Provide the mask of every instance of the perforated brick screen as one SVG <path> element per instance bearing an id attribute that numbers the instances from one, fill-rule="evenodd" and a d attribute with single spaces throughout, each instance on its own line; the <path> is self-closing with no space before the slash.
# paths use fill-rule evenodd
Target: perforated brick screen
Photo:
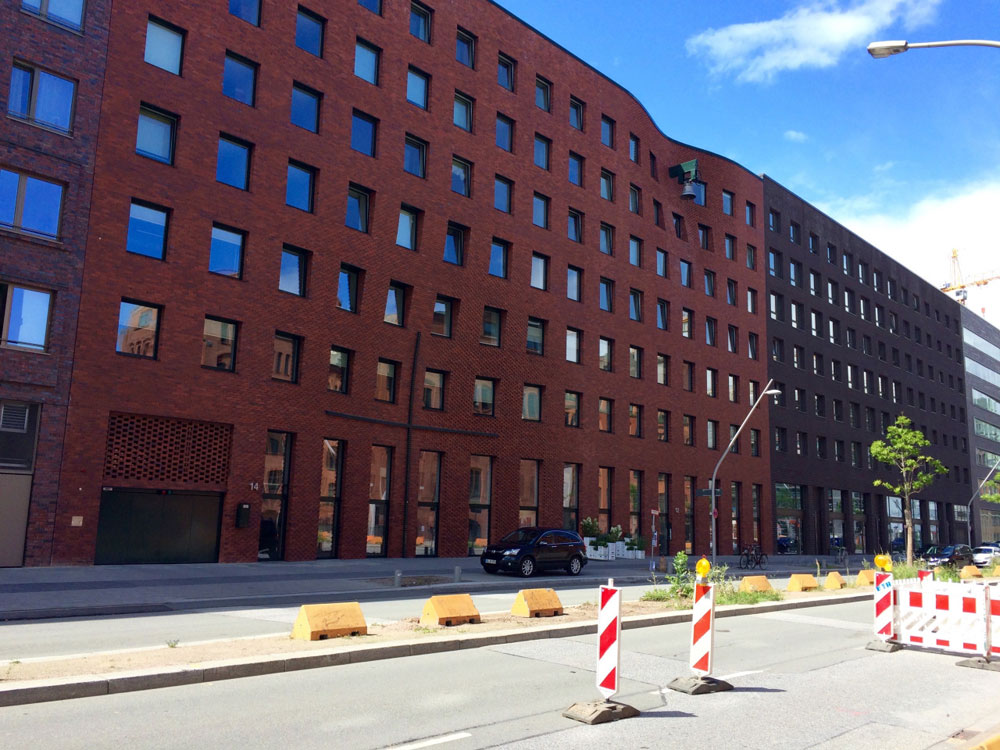
<path id="1" fill-rule="evenodd" d="M 226 484 L 228 476 L 233 425 L 130 414 L 112 414 L 110 418 L 104 466 L 104 478 L 109 480 L 122 479 L 188 484 Z"/>

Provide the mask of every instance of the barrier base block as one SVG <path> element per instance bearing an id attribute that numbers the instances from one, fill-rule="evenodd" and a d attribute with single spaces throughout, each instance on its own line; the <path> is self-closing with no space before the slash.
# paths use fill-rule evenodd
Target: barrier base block
<path id="1" fill-rule="evenodd" d="M 956 662 L 957 667 L 958 666 L 995 671 L 1000 671 L 1000 661 L 992 660 L 988 661 L 983 657 L 974 657 Z"/>
<path id="2" fill-rule="evenodd" d="M 602 701 L 596 700 L 594 701 L 575 703 L 563 712 L 562 716 L 587 724 L 599 724 L 638 716 L 641 711 L 629 705 L 610 701 Z"/>
<path id="3" fill-rule="evenodd" d="M 877 639 L 868 643 L 865 648 L 868 650 L 887 653 L 893 653 L 901 649 L 902 645 L 898 643 Z"/>
<path id="4" fill-rule="evenodd" d="M 686 677 L 679 677 L 670 682 L 667 687 L 670 689 L 692 695 L 697 695 L 732 690 L 733 686 L 728 682 L 707 676 L 699 676 L 694 675 Z"/>

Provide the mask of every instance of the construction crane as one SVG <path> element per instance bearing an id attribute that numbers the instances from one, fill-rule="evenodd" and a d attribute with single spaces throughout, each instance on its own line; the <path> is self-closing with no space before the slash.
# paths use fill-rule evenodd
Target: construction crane
<path id="1" fill-rule="evenodd" d="M 958 302 L 963 305 L 967 304 L 968 292 L 967 287 L 983 286 L 996 279 L 1000 279 L 1000 272 L 994 271 L 976 276 L 967 280 L 964 279 L 960 266 L 958 250 L 953 248 L 951 258 L 952 281 L 941 286 L 941 292 L 954 292 Z"/>

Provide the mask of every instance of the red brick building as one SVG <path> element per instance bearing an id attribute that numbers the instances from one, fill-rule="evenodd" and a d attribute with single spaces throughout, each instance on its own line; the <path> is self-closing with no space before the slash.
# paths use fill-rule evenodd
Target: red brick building
<path id="1" fill-rule="evenodd" d="M 110 9 L 108 53 L 70 402 L 58 499 L 48 517 L 39 507 L 29 531 L 25 564 L 436 555 L 463 556 L 524 523 L 576 527 L 587 516 L 643 534 L 648 547 L 656 516 L 658 547 L 709 551 L 708 498 L 695 499 L 766 379 L 761 180 L 734 162 L 666 138 L 631 94 L 492 3 L 313 0 L 305 4 L 244 0 L 207 4 L 169 0 L 116 4 Z M 774 528 L 766 409 L 758 411 L 721 469 L 719 552 L 757 539 L 771 552 Z"/>
<path id="2" fill-rule="evenodd" d="M 106 0 L 52 4 L 28 0 L 20 3 L 4 3 L 0 10 L 4 54 L 0 58 L 4 117 L 0 125 L 0 475 L 0 566 L 49 563 L 52 558 L 52 543 L 86 241 L 111 3 Z"/>

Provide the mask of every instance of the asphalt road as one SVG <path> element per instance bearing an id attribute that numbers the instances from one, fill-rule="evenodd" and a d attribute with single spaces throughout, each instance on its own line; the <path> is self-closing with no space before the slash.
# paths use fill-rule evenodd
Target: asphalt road
<path id="1" fill-rule="evenodd" d="M 673 678 L 687 674 L 688 624 L 624 631 L 620 700 L 641 709 L 641 717 L 601 726 L 581 725 L 560 715 L 573 702 L 594 699 L 595 637 L 545 640 L 197 685 L 0 709 L 0 747 L 121 748 L 172 748 L 176 747 L 346 749 L 437 747 L 446 750 L 495 747 L 523 749 L 601 748 L 738 747 L 742 749 L 855 748 L 900 750 L 955 746 L 946 740 L 960 730 L 991 727 L 1000 711 L 1000 673 L 957 668 L 955 656 L 908 650 L 889 655 L 863 650 L 871 631 L 871 604 L 862 602 L 717 620 L 715 673 L 736 686 L 731 692 L 693 697 L 663 689 Z"/>

